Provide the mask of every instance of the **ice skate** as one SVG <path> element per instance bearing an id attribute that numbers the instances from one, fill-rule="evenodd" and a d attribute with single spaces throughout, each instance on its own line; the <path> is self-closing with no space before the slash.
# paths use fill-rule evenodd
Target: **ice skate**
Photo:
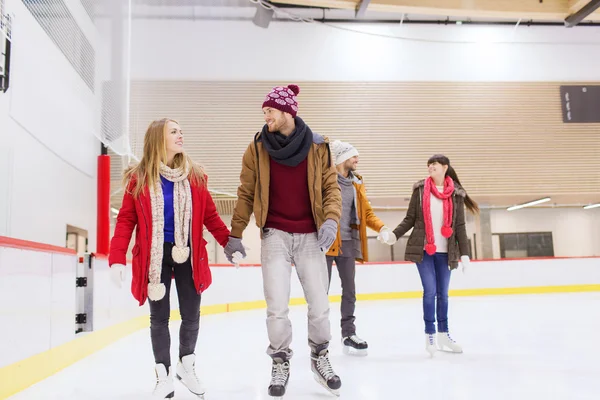
<path id="1" fill-rule="evenodd" d="M 170 367 L 168 374 L 164 364 L 156 364 L 155 368 L 156 376 L 157 380 L 155 388 L 152 395 L 152 398 L 157 400 L 160 399 L 170 399 L 174 397 L 174 388 L 171 370 Z"/>
<path id="2" fill-rule="evenodd" d="M 197 396 L 199 400 L 204 400 L 204 396 L 205 390 L 196 374 L 195 369 L 195 354 L 191 354 L 186 356 L 185 356 L 180 360 L 178 362 L 176 370 L 176 378 L 193 394 Z"/>
<path id="3" fill-rule="evenodd" d="M 319 353 L 311 352 L 311 368 L 314 374 L 315 380 L 334 395 L 340 396 L 341 380 L 335 373 L 330 363 L 327 347 L 319 351 L 317 348 L 318 352 Z"/>
<path id="4" fill-rule="evenodd" d="M 273 399 L 282 399 L 285 394 L 289 378 L 290 366 L 289 361 L 284 353 L 278 353 L 273 356 L 273 359 L 270 384 L 268 388 L 268 394 Z"/>
<path id="5" fill-rule="evenodd" d="M 434 355 L 437 350 L 436 342 L 436 338 L 435 334 L 425 334 L 426 349 L 428 353 L 429 353 L 431 357 L 434 357 Z"/>
<path id="6" fill-rule="evenodd" d="M 347 355 L 364 356 L 368 355 L 368 346 L 367 342 L 363 340 L 354 334 L 350 336 L 342 338 L 343 349 L 343 353 Z"/>
<path id="7" fill-rule="evenodd" d="M 449 334 L 449 332 L 438 332 L 437 338 L 438 344 L 439 349 L 443 351 L 446 346 L 451 352 L 458 353 L 463 353 L 462 347 L 453 340 Z"/>

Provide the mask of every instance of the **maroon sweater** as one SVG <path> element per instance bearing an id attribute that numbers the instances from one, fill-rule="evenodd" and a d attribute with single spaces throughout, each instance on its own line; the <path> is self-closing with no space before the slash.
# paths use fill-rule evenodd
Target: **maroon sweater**
<path id="1" fill-rule="evenodd" d="M 279 164 L 272 159 L 270 159 L 270 168 L 269 207 L 265 228 L 273 228 L 290 233 L 312 233 L 317 231 L 312 211 L 308 186 L 308 173 L 307 158 L 295 167 Z"/>

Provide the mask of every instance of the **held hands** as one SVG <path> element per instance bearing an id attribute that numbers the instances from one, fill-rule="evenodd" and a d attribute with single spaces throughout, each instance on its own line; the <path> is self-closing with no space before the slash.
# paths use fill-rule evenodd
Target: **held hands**
<path id="1" fill-rule="evenodd" d="M 335 240 L 337 235 L 337 223 L 331 219 L 327 219 L 322 225 L 318 233 L 318 241 L 317 243 L 322 252 L 327 252 Z"/>
<path id="2" fill-rule="evenodd" d="M 121 264 L 113 264 L 110 268 L 110 278 L 112 283 L 118 288 L 122 288 L 123 284 L 124 281 L 125 283 L 126 277 L 126 269 L 125 265 Z"/>
<path id="3" fill-rule="evenodd" d="M 239 268 L 239 263 L 242 259 L 246 257 L 246 250 L 242 243 L 242 239 L 233 237 L 230 236 L 227 244 L 224 249 L 227 260 L 238 268 Z"/>
<path id="4" fill-rule="evenodd" d="M 241 252 L 237 251 L 233 253 L 232 258 L 232 262 L 235 266 L 237 270 L 239 267 L 239 263 L 245 258 L 242 254 Z"/>
<path id="5" fill-rule="evenodd" d="M 396 236 L 395 235 L 391 229 L 386 226 L 385 226 L 381 228 L 381 229 L 378 236 L 377 235 L 377 240 L 378 240 L 383 244 L 394 245 L 397 240 Z"/>

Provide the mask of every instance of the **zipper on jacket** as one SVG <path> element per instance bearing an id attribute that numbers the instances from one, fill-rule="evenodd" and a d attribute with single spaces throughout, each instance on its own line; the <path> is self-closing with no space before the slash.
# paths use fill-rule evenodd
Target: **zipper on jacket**
<path id="1" fill-rule="evenodd" d="M 316 197 L 316 182 L 317 162 L 317 152 L 314 148 L 315 158 L 314 162 L 315 166 L 314 170 L 313 187 L 313 191 L 314 195 L 312 196 Z M 312 203 L 311 201 L 311 206 L 313 213 L 313 214 L 315 221 L 316 226 L 317 218 L 315 206 L 315 201 L 314 197 Z M 317 231 L 317 235 L 318 237 L 318 233 Z M 322 201 L 323 203 L 323 198 Z"/>
<path id="2" fill-rule="evenodd" d="M 146 241 L 150 240 L 150 248 L 151 246 L 151 240 L 152 240 L 149 234 L 148 227 L 148 223 L 145 212 L 144 211 L 144 207 L 142 197 L 139 198 L 140 206 L 144 220 L 146 229 Z M 146 271 L 147 267 L 147 262 L 144 262 L 144 268 Z M 148 280 L 148 277 L 146 272 L 146 280 Z M 149 187 L 148 190 L 150 190 Z"/>
<path id="3" fill-rule="evenodd" d="M 257 178 L 260 208 L 261 213 L 260 218 L 262 224 L 263 214 L 262 190 L 262 189 L 260 177 L 260 167 L 259 162 L 260 164 L 258 145 L 257 146 L 259 132 L 257 132 L 254 138 L 254 143 L 256 156 Z M 266 224 L 266 220 L 265 218 L 265 222 Z M 253 201 L 254 203 L 254 198 Z"/>
<path id="4" fill-rule="evenodd" d="M 189 235 L 190 247 L 190 261 L 192 274 L 192 278 L 193 284 L 195 278 L 194 273 L 193 252 L 193 243 L 194 245 L 193 236 L 193 213 L 195 208 L 193 206 L 193 196 L 192 189 L 190 186 L 190 193 L 191 195 L 190 204 L 192 204 L 191 217 L 190 222 L 189 220 L 190 226 L 189 231 L 190 231 Z"/>

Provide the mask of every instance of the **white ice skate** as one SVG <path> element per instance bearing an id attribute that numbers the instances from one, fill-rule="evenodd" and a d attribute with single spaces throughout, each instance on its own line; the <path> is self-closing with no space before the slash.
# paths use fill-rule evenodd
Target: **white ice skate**
<path id="1" fill-rule="evenodd" d="M 353 335 L 346 337 L 342 338 L 343 349 L 343 353 L 347 355 L 364 356 L 368 355 L 368 346 L 367 342 L 355 335 Z"/>
<path id="2" fill-rule="evenodd" d="M 157 380 L 155 388 L 151 397 L 156 400 L 161 399 L 170 399 L 174 397 L 174 388 L 171 370 L 170 367 L 168 374 L 164 364 L 156 364 L 155 369 Z"/>
<path id="3" fill-rule="evenodd" d="M 436 342 L 436 338 L 435 334 L 425 334 L 426 349 L 429 353 L 432 358 L 437 350 Z"/>
<path id="4" fill-rule="evenodd" d="M 203 388 L 201 383 L 195 372 L 195 357 L 194 353 L 189 355 L 185 356 L 178 362 L 176 370 L 176 377 L 192 394 L 197 395 L 199 400 L 204 400 L 205 389 Z"/>
<path id="5" fill-rule="evenodd" d="M 457 353 L 461 353 L 463 352 L 462 347 L 455 342 L 451 337 L 448 332 L 438 332 L 438 337 L 437 335 L 439 349 L 443 351 L 445 346 L 446 347 L 452 352 Z"/>

